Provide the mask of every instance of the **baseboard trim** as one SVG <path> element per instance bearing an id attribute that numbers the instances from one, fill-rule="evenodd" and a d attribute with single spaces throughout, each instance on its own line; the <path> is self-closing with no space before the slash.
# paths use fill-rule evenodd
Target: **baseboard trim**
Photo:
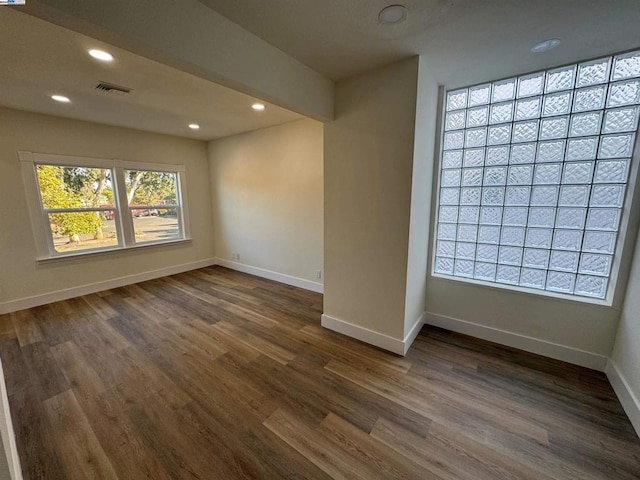
<path id="1" fill-rule="evenodd" d="M 407 355 L 406 354 L 420 332 L 425 322 L 425 316 L 426 312 L 423 312 L 419 318 L 418 318 L 405 337 L 404 342 L 403 340 L 404 346 L 404 350 L 403 355 Z"/>
<path id="2" fill-rule="evenodd" d="M 405 356 L 404 341 L 345 321 L 323 314 L 321 318 L 321 326 L 328 329 L 342 334 L 399 355 Z"/>
<path id="3" fill-rule="evenodd" d="M 605 372 L 617 396 L 639 437 L 640 437 L 640 401 L 633 392 L 625 378 L 613 360 L 609 359 L 607 363 Z"/>
<path id="4" fill-rule="evenodd" d="M 427 312 L 425 316 L 425 323 L 431 325 L 439 327 L 497 343 L 581 366 L 604 372 L 606 368 L 608 357 L 598 354 L 507 331 L 433 313 Z"/>
<path id="5" fill-rule="evenodd" d="M 216 264 L 230 269 L 253 275 L 275 281 L 300 288 L 323 294 L 323 284 L 280 273 L 265 269 L 244 264 L 237 262 L 219 258 L 215 258 Z"/>
<path id="6" fill-rule="evenodd" d="M 9 479 L 14 480 L 21 480 L 23 479 L 20 461 L 18 454 L 14 431 L 11 418 L 5 380 L 2 365 L 0 361 L 0 433 L 6 457 L 6 461 L 9 472 Z M 5 478 L 5 473 L 0 470 L 0 478 Z"/>
<path id="7" fill-rule="evenodd" d="M 214 265 L 216 264 L 216 259 L 212 258 L 204 260 L 182 264 L 155 270 L 94 283 L 34 296 L 0 303 L 0 314 L 5 314 L 42 305 L 102 291 L 167 276 Z"/>

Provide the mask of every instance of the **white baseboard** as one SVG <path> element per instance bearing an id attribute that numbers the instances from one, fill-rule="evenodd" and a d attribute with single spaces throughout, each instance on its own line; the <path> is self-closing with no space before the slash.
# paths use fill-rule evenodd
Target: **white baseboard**
<path id="1" fill-rule="evenodd" d="M 3 471 L 4 466 L 0 466 L 0 478 L 4 478 L 14 480 L 21 480 L 23 479 L 20 461 L 18 455 L 14 432 L 10 412 L 7 391 L 1 361 L 0 363 L 0 433 L 4 450 L 6 457 L 6 465 L 8 472 Z"/>
<path id="2" fill-rule="evenodd" d="M 640 437 L 640 401 L 633 392 L 625 378 L 613 360 L 609 358 L 605 372 L 617 396 L 639 437 Z"/>
<path id="3" fill-rule="evenodd" d="M 424 323 L 490 341 L 515 348 L 585 367 L 604 372 L 607 364 L 608 357 L 598 354 L 511 332 L 429 312 L 426 312 Z"/>
<path id="4" fill-rule="evenodd" d="M 48 293 L 0 303 L 0 314 L 4 314 L 76 297 L 145 281 L 214 265 L 216 264 L 216 259 L 208 259 L 169 267 L 94 283 Z"/>
<path id="5" fill-rule="evenodd" d="M 319 293 L 323 293 L 323 284 L 276 272 L 220 258 L 215 259 L 216 264 L 230 269 L 272 280 L 289 285 L 308 290 Z"/>
<path id="6" fill-rule="evenodd" d="M 404 350 L 403 355 L 405 355 L 415 340 L 417 336 L 420 332 L 425 322 L 425 316 L 426 312 L 423 312 L 419 318 L 418 318 L 405 337 L 404 342 L 403 340 L 404 346 Z"/>

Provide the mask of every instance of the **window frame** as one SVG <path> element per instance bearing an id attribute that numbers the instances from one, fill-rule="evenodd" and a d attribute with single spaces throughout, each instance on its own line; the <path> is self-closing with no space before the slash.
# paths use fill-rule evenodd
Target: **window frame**
<path id="1" fill-rule="evenodd" d="M 466 84 L 439 87 L 437 130 L 434 167 L 434 186 L 432 206 L 430 245 L 430 257 L 429 275 L 432 277 L 465 284 L 472 284 L 493 289 L 510 291 L 522 294 L 610 307 L 618 305 L 623 295 L 630 269 L 629 265 L 634 251 L 640 222 L 640 189 L 637 184 L 640 180 L 640 123 L 634 132 L 635 141 L 631 154 L 627 182 L 625 187 L 618 230 L 615 241 L 608 283 L 604 298 L 598 298 L 527 287 L 446 274 L 436 272 L 437 237 L 440 209 L 440 194 L 442 185 L 443 158 L 447 111 L 446 106 L 448 93 L 486 84 L 491 84 L 511 79 L 519 79 L 542 71 L 546 72 L 609 57 L 614 57 L 639 50 L 635 48 L 629 50 L 607 54 L 559 65 L 552 65 L 527 72 L 512 74 L 504 77 Z M 615 82 L 608 80 L 607 86 Z M 599 137 L 606 134 L 599 132 Z M 593 188 L 593 181 L 588 185 Z M 573 96 L 576 88 L 571 90 Z M 602 111 L 607 111 L 605 106 Z"/>
<path id="2" fill-rule="evenodd" d="M 191 237 L 187 199 L 186 170 L 184 165 L 154 163 L 52 154 L 19 151 L 18 155 L 25 188 L 30 219 L 33 231 L 37 254 L 37 262 L 45 262 L 53 260 L 122 251 L 148 247 L 190 242 Z M 133 220 L 130 207 L 127 200 L 124 170 L 167 172 L 176 174 L 176 207 L 178 221 L 179 237 L 167 240 L 136 242 Z M 48 209 L 43 206 L 37 172 L 38 165 L 48 165 L 64 167 L 80 167 L 106 169 L 110 170 L 114 199 L 112 207 L 88 207 L 53 209 Z M 59 252 L 55 250 L 52 233 L 49 223 L 49 213 L 71 213 L 89 211 L 113 211 L 117 234 L 118 245 L 68 252 Z"/>

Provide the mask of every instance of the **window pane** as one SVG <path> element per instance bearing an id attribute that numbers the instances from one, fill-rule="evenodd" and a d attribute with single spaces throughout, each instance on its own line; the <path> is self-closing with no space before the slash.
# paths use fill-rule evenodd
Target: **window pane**
<path id="1" fill-rule="evenodd" d="M 111 170 L 103 169 L 79 167 L 68 167 L 52 165 L 37 165 L 37 175 L 43 207 L 47 209 L 100 207 L 106 205 L 113 206 L 113 189 L 111 179 Z"/>
<path id="2" fill-rule="evenodd" d="M 139 212 L 133 218 L 135 236 L 136 242 L 152 242 L 174 240 L 180 237 L 180 228 L 176 209 L 149 209 L 143 210 L 132 210 L 132 212 Z"/>
<path id="3" fill-rule="evenodd" d="M 48 216 L 52 235 L 55 252 L 64 253 L 112 247 L 118 246 L 118 241 L 115 223 L 115 211 L 95 212 L 51 213 Z"/>

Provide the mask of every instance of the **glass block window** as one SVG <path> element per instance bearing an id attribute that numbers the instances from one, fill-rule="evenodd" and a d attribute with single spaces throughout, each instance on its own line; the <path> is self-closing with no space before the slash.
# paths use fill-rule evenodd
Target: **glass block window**
<path id="1" fill-rule="evenodd" d="M 607 293 L 638 123 L 640 103 L 640 52 L 633 52 L 446 92 L 435 249 L 434 273 L 563 294 L 604 299 Z"/>

